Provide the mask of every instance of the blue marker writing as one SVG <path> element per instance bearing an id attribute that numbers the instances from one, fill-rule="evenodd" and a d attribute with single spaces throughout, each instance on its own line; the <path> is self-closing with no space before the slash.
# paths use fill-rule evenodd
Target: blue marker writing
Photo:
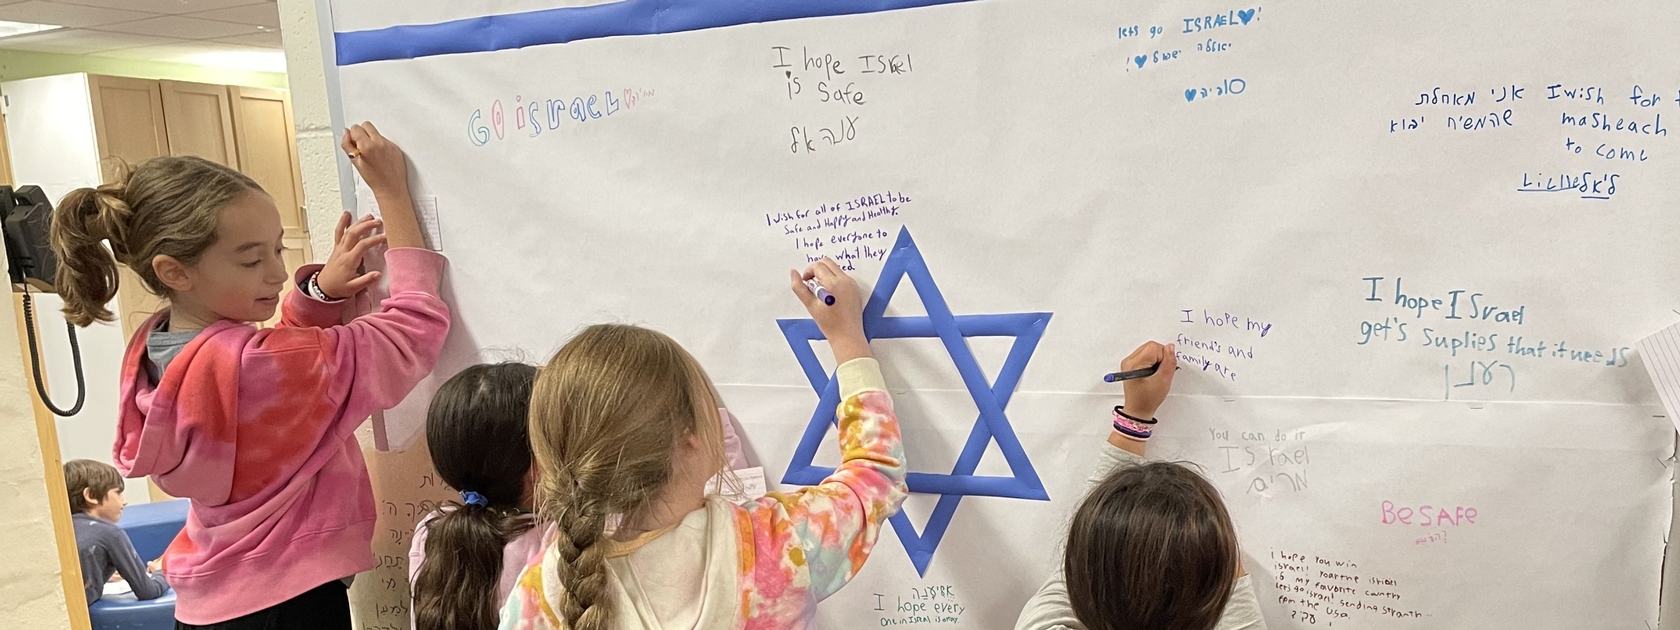
<path id="1" fill-rule="evenodd" d="M 813 279 L 809 279 L 804 281 L 807 287 L 826 305 L 834 305 L 835 299 L 829 292 Z"/>

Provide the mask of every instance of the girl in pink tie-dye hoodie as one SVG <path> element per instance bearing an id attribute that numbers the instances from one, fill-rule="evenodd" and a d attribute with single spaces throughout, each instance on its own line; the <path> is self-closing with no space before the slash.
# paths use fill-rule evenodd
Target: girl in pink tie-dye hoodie
<path id="1" fill-rule="evenodd" d="M 384 235 L 373 236 L 379 221 L 340 219 L 337 248 L 326 265 L 307 266 L 289 278 L 283 262 L 283 230 L 274 202 L 254 181 L 232 169 L 194 157 L 165 157 L 143 162 L 117 184 L 75 191 L 60 202 L 50 236 L 61 265 L 56 278 L 68 320 L 80 326 L 113 319 L 106 307 L 117 290 L 118 261 L 133 271 L 149 290 L 170 304 L 139 327 L 124 357 L 115 463 L 127 477 L 148 475 L 164 492 L 191 500 L 188 521 L 164 555 L 167 578 L 177 592 L 177 627 L 350 628 L 345 578 L 376 566 L 371 550 L 375 511 L 369 476 L 353 431 L 373 412 L 396 405 L 433 366 L 449 327 L 449 313 L 437 294 L 444 258 L 424 249 L 409 195 L 404 155 L 365 123 L 347 130 L 344 147 L 384 209 Z M 378 311 L 342 324 L 343 302 L 380 278 L 357 271 L 363 253 L 387 240 L 392 249 L 385 256 L 391 294 Z M 272 329 L 253 326 L 272 318 L 278 307 L 282 318 Z"/>
<path id="2" fill-rule="evenodd" d="M 545 538 L 545 551 L 525 570 L 502 612 L 501 627 L 508 630 L 708 629 L 713 630 L 808 628 L 818 602 L 839 590 L 856 574 L 870 553 L 885 519 L 897 511 L 907 492 L 899 428 L 878 367 L 862 330 L 860 290 L 833 261 L 823 259 L 791 282 L 827 339 L 837 360 L 842 401 L 836 410 L 842 462 L 820 485 L 788 493 L 775 493 L 742 506 L 705 492 L 706 482 L 725 465 L 716 406 L 705 375 L 692 356 L 664 334 L 633 326 L 597 325 L 578 333 L 541 369 L 530 400 L 530 439 L 541 472 L 537 498 L 539 512 L 555 525 Z M 803 283 L 815 278 L 836 300 L 825 306 Z"/>

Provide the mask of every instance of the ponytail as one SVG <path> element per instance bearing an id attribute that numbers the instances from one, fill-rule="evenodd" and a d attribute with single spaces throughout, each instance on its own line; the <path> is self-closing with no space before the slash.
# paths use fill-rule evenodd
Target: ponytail
<path id="1" fill-rule="evenodd" d="M 440 515 L 427 523 L 426 562 L 422 564 L 413 586 L 414 593 L 415 630 L 493 630 L 497 628 L 501 603 L 498 590 L 503 564 L 503 548 L 512 540 L 531 528 L 532 520 L 517 511 L 490 507 L 484 505 L 449 502 Z"/>
<path id="2" fill-rule="evenodd" d="M 100 243 L 109 239 L 115 248 L 126 242 L 125 233 L 132 211 L 123 196 L 128 175 L 127 168 L 119 168 L 118 182 L 94 188 L 80 188 L 66 195 L 54 211 L 49 232 L 49 242 L 59 262 L 55 277 L 56 288 L 64 303 L 63 311 L 69 323 L 84 327 L 96 322 L 110 322 L 115 318 L 106 306 L 117 294 L 119 276 L 116 258 Z"/>
<path id="3" fill-rule="evenodd" d="M 216 240 L 219 212 L 227 204 L 252 191 L 262 191 L 252 179 L 230 168 L 198 157 L 160 157 L 145 161 L 132 169 L 118 163 L 112 184 L 74 190 L 61 199 L 53 215 L 48 237 L 59 264 L 55 277 L 56 287 L 65 304 L 63 311 L 68 321 L 80 327 L 116 319 L 106 306 L 117 295 L 120 262 L 141 278 L 148 292 L 167 298 L 171 291 L 155 273 L 151 263 L 157 256 L 168 256 L 190 265 Z"/>
<path id="4" fill-rule="evenodd" d="M 413 582 L 415 630 L 495 630 L 502 601 L 499 590 L 505 545 L 533 527 L 535 521 L 522 508 L 529 503 L 526 480 L 533 466 L 526 419 L 537 368 L 526 363 L 475 364 L 446 381 L 435 394 L 427 411 L 426 434 L 432 464 L 445 484 L 463 490 L 464 502 L 451 502 L 427 526 L 426 557 Z"/>

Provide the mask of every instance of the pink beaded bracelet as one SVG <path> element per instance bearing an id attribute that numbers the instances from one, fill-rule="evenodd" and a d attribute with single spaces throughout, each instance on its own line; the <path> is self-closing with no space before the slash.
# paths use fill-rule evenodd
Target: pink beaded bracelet
<path id="1" fill-rule="evenodd" d="M 1113 410 L 1113 426 L 1115 430 L 1128 437 L 1139 440 L 1148 440 L 1152 435 L 1153 429 L 1158 420 L 1152 419 L 1148 420 L 1137 418 L 1125 413 L 1122 406 L 1116 406 Z"/>

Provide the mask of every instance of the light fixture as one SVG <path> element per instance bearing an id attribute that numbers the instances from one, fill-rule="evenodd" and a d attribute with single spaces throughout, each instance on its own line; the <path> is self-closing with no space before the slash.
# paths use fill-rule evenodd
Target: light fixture
<path id="1" fill-rule="evenodd" d="M 58 25 L 17 22 L 0 20 L 0 39 L 16 36 L 37 33 L 62 28 L 62 26 Z"/>

